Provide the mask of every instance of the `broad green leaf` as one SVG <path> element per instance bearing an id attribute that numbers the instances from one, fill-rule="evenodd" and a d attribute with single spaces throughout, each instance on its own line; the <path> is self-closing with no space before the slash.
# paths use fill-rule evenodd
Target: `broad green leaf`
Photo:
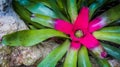
<path id="1" fill-rule="evenodd" d="M 78 9 L 79 9 L 83 6 L 87 6 L 88 5 L 88 1 L 86 0 L 78 0 L 77 5 Z"/>
<path id="2" fill-rule="evenodd" d="M 96 10 L 102 6 L 103 6 L 103 4 L 108 0 L 95 0 L 95 2 L 91 3 L 90 7 L 89 5 L 90 12 L 90 16 L 91 18 L 93 14 Z"/>
<path id="3" fill-rule="evenodd" d="M 92 65 L 89 58 L 88 53 L 88 51 L 86 47 L 82 46 L 79 51 L 78 54 L 78 67 L 92 67 Z"/>
<path id="4" fill-rule="evenodd" d="M 113 7 L 99 16 L 102 18 L 107 20 L 103 23 L 107 25 L 111 23 L 120 19 L 120 4 L 118 5 L 114 7 Z"/>
<path id="5" fill-rule="evenodd" d="M 69 47 L 70 43 L 70 41 L 66 40 L 64 43 L 56 48 L 51 52 L 50 51 L 50 55 L 49 53 L 46 58 L 41 62 L 39 63 L 37 67 L 55 67 L 55 66 L 60 59 L 64 56 Z"/>
<path id="6" fill-rule="evenodd" d="M 13 0 L 19 2 L 20 5 L 27 5 L 31 2 L 28 0 Z"/>
<path id="7" fill-rule="evenodd" d="M 37 28 L 32 25 L 29 25 L 29 28 L 32 30 L 36 30 Z"/>
<path id="8" fill-rule="evenodd" d="M 68 12 L 72 22 L 74 22 L 75 21 L 78 14 L 77 11 L 77 4 L 76 0 L 67 0 L 67 4 Z"/>
<path id="9" fill-rule="evenodd" d="M 37 44 L 51 37 L 56 37 L 54 36 L 59 37 L 67 37 L 65 34 L 55 30 L 51 29 L 42 29 L 40 30 L 26 30 L 15 32 L 11 34 L 5 35 L 2 40 L 2 43 L 6 45 L 13 46 L 32 46 Z"/>
<path id="10" fill-rule="evenodd" d="M 52 18 L 51 17 L 38 14 L 34 14 L 34 17 L 31 17 L 31 20 L 35 22 L 44 26 L 50 27 L 53 28 L 54 22 Z"/>
<path id="11" fill-rule="evenodd" d="M 112 42 L 119 44 L 120 44 L 120 33 L 112 32 L 105 32 L 97 31 L 92 34 L 98 39 Z"/>
<path id="12" fill-rule="evenodd" d="M 66 5 L 67 1 L 68 0 L 56 0 L 58 7 L 58 8 L 61 12 L 67 19 L 69 21 L 70 21 L 70 17 L 67 10 L 67 3 Z"/>
<path id="13" fill-rule="evenodd" d="M 108 59 L 103 58 L 105 59 L 102 59 L 98 57 L 92 53 L 91 54 L 95 59 L 99 66 L 100 67 L 111 67 L 108 61 L 106 60 Z"/>
<path id="14" fill-rule="evenodd" d="M 63 15 L 59 8 L 56 2 L 56 0 L 48 0 L 48 2 L 51 6 L 51 8 L 56 14 L 59 18 L 67 21 L 69 20 L 64 16 L 64 13 Z"/>
<path id="15" fill-rule="evenodd" d="M 102 59 L 98 58 L 96 62 L 99 64 L 99 67 L 111 67 L 109 63 L 106 59 Z"/>
<path id="16" fill-rule="evenodd" d="M 62 67 L 77 67 L 77 56 L 78 50 L 77 50 L 70 48 L 68 51 L 67 55 L 65 59 L 64 66 Z"/>
<path id="17" fill-rule="evenodd" d="M 120 26 L 113 26 L 109 27 L 105 27 L 98 31 L 101 32 L 109 32 L 107 33 L 111 32 L 109 33 L 113 32 L 116 33 L 120 33 Z"/>
<path id="18" fill-rule="evenodd" d="M 101 29 L 102 27 L 107 26 L 108 24 L 112 23 L 120 19 L 120 4 L 114 7 L 113 7 L 99 16 L 94 19 L 99 21 L 95 23 L 95 22 L 93 22 L 93 23 L 91 22 L 92 23 L 90 27 L 90 30 L 92 32 L 92 30 L 98 30 L 98 29 Z M 94 20 L 93 20 L 94 21 Z"/>
<path id="19" fill-rule="evenodd" d="M 28 0 L 26 0 L 20 1 L 22 0 L 18 1 L 18 2 L 31 12 L 36 14 L 40 14 L 52 17 L 53 18 L 57 18 L 57 15 L 53 12 L 55 11 L 53 11 L 42 3 L 40 2 L 36 2 Z M 25 1 L 26 4 L 24 4 Z M 26 3 L 26 1 L 27 1 L 27 2 Z"/>
<path id="20" fill-rule="evenodd" d="M 17 0 L 20 4 L 27 8 L 30 12 L 37 14 L 40 14 L 52 17 L 53 18 L 60 18 L 66 20 L 67 20 L 65 16 L 61 13 L 56 2 L 56 0 Z M 25 5 L 25 3 L 26 3 L 26 4 Z"/>
<path id="21" fill-rule="evenodd" d="M 67 8 L 67 3 L 66 5 L 67 1 L 68 0 L 62 0 L 62 1 L 64 8 L 63 14 L 66 16 L 70 23 L 70 18 Z"/>
<path id="22" fill-rule="evenodd" d="M 118 60 L 120 60 L 120 49 L 110 45 L 105 43 L 101 43 L 101 44 L 107 52 L 107 53 Z"/>
<path id="23" fill-rule="evenodd" d="M 108 25 L 111 26 L 120 26 L 120 19 L 118 19 L 118 20 Z"/>
<path id="24" fill-rule="evenodd" d="M 27 6 L 25 7 L 33 13 L 40 14 L 52 17 L 53 18 L 57 18 L 57 15 L 50 9 L 43 4 L 42 3 L 38 3 L 36 4 Z"/>
<path id="25" fill-rule="evenodd" d="M 97 0 L 89 0 L 88 3 L 89 6 L 90 4 L 95 2 Z"/>
<path id="26" fill-rule="evenodd" d="M 57 3 L 59 7 L 59 9 L 63 11 L 65 7 L 64 6 L 62 0 L 56 0 Z"/>
<path id="27" fill-rule="evenodd" d="M 22 19 L 28 22 L 31 22 L 30 18 L 31 14 L 29 11 L 28 11 L 17 2 L 15 1 L 13 1 L 13 6 L 15 11 L 19 14 Z"/>
<path id="28" fill-rule="evenodd" d="M 15 1 L 13 1 L 13 7 L 14 9 L 20 17 L 22 19 L 26 22 L 25 23 L 29 25 L 30 24 L 37 28 L 45 28 L 43 26 L 33 22 L 33 20 L 32 22 L 30 18 L 31 14 L 29 11 L 28 11 L 22 6 L 17 2 Z"/>

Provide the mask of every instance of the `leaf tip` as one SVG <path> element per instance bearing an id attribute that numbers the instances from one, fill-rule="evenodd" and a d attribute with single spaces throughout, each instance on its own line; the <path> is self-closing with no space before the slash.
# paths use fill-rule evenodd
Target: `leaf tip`
<path id="1" fill-rule="evenodd" d="M 104 58 L 108 55 L 107 54 L 106 52 L 101 45 L 97 46 L 94 48 L 90 50 L 98 57 L 103 59 Z"/>

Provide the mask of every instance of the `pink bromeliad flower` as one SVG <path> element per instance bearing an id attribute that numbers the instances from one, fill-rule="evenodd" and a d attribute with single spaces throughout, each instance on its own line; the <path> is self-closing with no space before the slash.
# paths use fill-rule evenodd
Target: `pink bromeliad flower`
<path id="1" fill-rule="evenodd" d="M 99 42 L 92 34 L 93 32 L 103 27 L 102 26 L 102 25 L 97 22 L 101 21 L 101 19 L 99 17 L 91 21 L 89 21 L 89 8 L 87 7 L 83 7 L 79 13 L 78 17 L 76 19 L 73 24 L 70 23 L 66 21 L 60 19 L 56 19 L 55 22 L 55 29 L 60 31 L 70 36 L 71 42 L 71 46 L 70 48 L 77 50 L 79 49 L 81 45 L 83 45 L 89 49 L 90 50 L 96 53 L 97 51 L 101 58 L 102 58 L 106 57 L 106 53 L 103 49 Z"/>

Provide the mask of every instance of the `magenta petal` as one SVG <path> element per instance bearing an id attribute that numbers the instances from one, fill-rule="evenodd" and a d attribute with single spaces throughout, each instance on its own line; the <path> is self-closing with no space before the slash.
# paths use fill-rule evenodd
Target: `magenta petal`
<path id="1" fill-rule="evenodd" d="M 70 35 L 71 40 L 74 41 L 79 42 L 80 40 L 80 38 L 77 38 L 74 33 L 75 32 L 71 32 Z"/>
<path id="2" fill-rule="evenodd" d="M 78 50 L 80 48 L 81 44 L 82 43 L 78 42 L 72 41 L 70 48 L 75 49 L 73 50 Z"/>
<path id="3" fill-rule="evenodd" d="M 89 32 L 86 36 L 81 39 L 81 43 L 89 49 L 92 49 L 98 46 L 99 44 L 98 40 L 93 36 L 92 36 Z"/>
<path id="4" fill-rule="evenodd" d="M 91 33 L 102 28 L 106 25 L 105 22 L 106 22 L 106 18 L 98 17 L 96 18 L 90 22 L 89 27 L 89 32 L 91 32 Z"/>
<path id="5" fill-rule="evenodd" d="M 79 14 L 74 24 L 74 30 L 76 30 L 80 29 L 84 32 L 87 31 L 89 19 L 89 11 L 88 7 L 83 7 L 79 13 Z"/>
<path id="6" fill-rule="evenodd" d="M 54 27 L 57 31 L 58 30 L 67 34 L 70 34 L 72 32 L 73 26 L 73 25 L 68 22 L 65 21 L 60 19 L 57 19 L 56 18 Z"/>
<path id="7" fill-rule="evenodd" d="M 107 54 L 104 50 L 101 54 L 101 57 L 104 58 L 108 55 Z"/>

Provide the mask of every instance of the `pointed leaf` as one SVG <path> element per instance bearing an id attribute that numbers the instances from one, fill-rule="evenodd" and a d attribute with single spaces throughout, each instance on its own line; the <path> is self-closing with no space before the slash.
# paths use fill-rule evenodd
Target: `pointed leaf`
<path id="1" fill-rule="evenodd" d="M 69 13 L 71 20 L 73 23 L 75 21 L 78 13 L 77 12 L 77 4 L 76 0 L 67 0 L 68 13 Z"/>
<path id="2" fill-rule="evenodd" d="M 77 5 L 78 9 L 82 8 L 83 6 L 87 6 L 88 4 L 88 0 L 78 0 Z"/>
<path id="3" fill-rule="evenodd" d="M 64 20 L 67 21 L 69 20 L 64 16 L 65 15 L 61 13 L 60 9 L 59 9 L 57 4 L 56 1 L 57 0 L 52 1 L 54 0 L 48 0 L 50 5 L 51 5 L 51 8 L 56 14 L 59 18 Z"/>
<path id="4" fill-rule="evenodd" d="M 68 50 L 70 43 L 67 39 L 64 43 L 56 48 L 51 52 L 50 51 L 50 55 L 49 53 L 48 55 L 43 61 L 39 63 L 37 67 L 55 67 L 55 66 L 59 60 L 63 57 L 67 50 Z"/>
<path id="5" fill-rule="evenodd" d="M 29 25 L 29 28 L 32 30 L 37 30 L 37 28 L 32 25 Z"/>
<path id="6" fill-rule="evenodd" d="M 31 17 L 31 13 L 18 3 L 19 2 L 13 1 L 13 7 L 14 9 L 20 17 L 22 19 L 26 22 L 25 23 L 29 25 L 30 23 L 32 25 L 36 28 L 43 28 L 43 26 L 33 22 L 32 20 L 31 22 L 30 15 Z"/>
<path id="7" fill-rule="evenodd" d="M 32 46 L 41 42 L 51 37 L 56 37 L 54 36 L 61 37 L 68 37 L 66 35 L 58 31 L 51 29 L 42 29 L 40 30 L 26 30 L 20 31 L 10 34 L 4 36 L 2 40 L 2 43 L 6 45 L 13 46 Z"/>
<path id="8" fill-rule="evenodd" d="M 92 34 L 98 39 L 112 42 L 119 44 L 120 44 L 120 33 L 112 32 L 105 32 L 97 31 Z"/>
<path id="9" fill-rule="evenodd" d="M 53 28 L 54 22 L 52 18 L 48 16 L 46 16 L 39 14 L 34 14 L 33 18 L 32 16 L 31 19 L 31 20 L 35 22 L 44 26 L 50 27 Z"/>
<path id="10" fill-rule="evenodd" d="M 89 0 L 88 2 L 89 6 L 90 4 L 95 2 L 95 0 Z"/>
<path id="11" fill-rule="evenodd" d="M 89 58 L 88 53 L 88 51 L 86 47 L 82 46 L 79 51 L 78 56 L 78 67 L 92 67 L 92 65 Z"/>
<path id="12" fill-rule="evenodd" d="M 67 3 L 66 5 L 67 1 L 68 0 L 62 0 L 62 1 L 64 8 L 64 12 L 62 13 L 66 13 L 65 14 L 69 20 L 70 23 L 70 18 L 67 8 Z"/>
<path id="13" fill-rule="evenodd" d="M 17 1 L 31 12 L 31 13 L 40 14 L 52 17 L 53 18 L 57 18 L 57 15 L 53 12 L 55 11 L 53 11 L 42 3 L 40 2 L 38 2 L 27 0 L 20 1 L 22 0 L 19 1 Z M 24 4 L 25 3 L 27 4 Z"/>
<path id="14" fill-rule="evenodd" d="M 60 10 L 63 11 L 64 10 L 64 6 L 62 0 L 56 0 L 56 1 L 58 5 Z"/>
<path id="15" fill-rule="evenodd" d="M 100 29 L 109 24 L 113 22 L 118 20 L 119 18 L 120 20 L 120 4 L 118 5 L 114 7 L 113 7 L 107 11 L 105 12 L 101 15 L 97 17 L 92 21 L 90 22 L 89 27 L 89 31 L 92 32 L 93 32 Z M 93 21 L 98 20 L 98 22 L 95 22 Z"/>
<path id="16" fill-rule="evenodd" d="M 96 0 L 96 1 L 92 3 L 89 7 L 90 11 L 90 17 L 92 17 L 93 13 L 99 8 L 102 6 L 103 6 L 103 4 L 108 0 Z"/>
<path id="17" fill-rule="evenodd" d="M 77 50 L 70 48 L 65 59 L 64 66 L 65 67 L 77 67 L 77 54 L 78 50 Z"/>
<path id="18" fill-rule="evenodd" d="M 99 67 L 111 67 L 109 63 L 106 59 L 102 59 L 98 57 L 92 53 L 90 54 L 95 58 L 97 63 L 98 63 Z"/>
<path id="19" fill-rule="evenodd" d="M 120 33 L 120 26 L 113 26 L 109 27 L 105 27 L 98 31 L 103 32 L 111 32 L 109 33 L 113 32 L 116 33 Z"/>
<path id="20" fill-rule="evenodd" d="M 15 1 L 13 1 L 13 6 L 15 11 L 19 14 L 22 19 L 28 22 L 31 22 L 30 18 L 31 14 L 29 11 L 28 11 L 22 6 L 17 2 Z"/>
<path id="21" fill-rule="evenodd" d="M 118 60 L 120 60 L 120 49 L 110 45 L 105 43 L 101 43 L 106 51 L 107 51 L 107 53 Z"/>
<path id="22" fill-rule="evenodd" d="M 102 59 L 98 58 L 97 60 L 99 61 L 95 61 L 99 64 L 100 67 L 111 67 L 109 63 L 106 59 Z"/>
<path id="23" fill-rule="evenodd" d="M 108 23 L 106 20 L 106 24 L 108 24 L 112 23 L 112 22 L 117 20 L 120 19 L 120 14 L 119 16 L 120 12 L 120 4 L 110 9 L 102 14 L 101 17 L 107 17 L 108 21 Z"/>

